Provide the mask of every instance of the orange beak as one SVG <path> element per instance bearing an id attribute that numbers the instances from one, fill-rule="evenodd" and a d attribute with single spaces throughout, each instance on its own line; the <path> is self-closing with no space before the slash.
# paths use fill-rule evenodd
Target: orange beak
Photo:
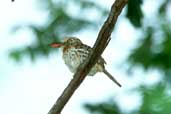
<path id="1" fill-rule="evenodd" d="M 59 48 L 64 45 L 62 44 L 64 43 L 59 42 L 56 42 L 49 45 L 53 48 Z"/>

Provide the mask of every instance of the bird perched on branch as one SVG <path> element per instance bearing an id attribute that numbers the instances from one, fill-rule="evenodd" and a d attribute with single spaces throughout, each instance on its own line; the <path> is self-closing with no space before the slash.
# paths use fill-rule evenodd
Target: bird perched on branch
<path id="1" fill-rule="evenodd" d="M 68 37 L 66 38 L 65 38 L 64 42 L 56 42 L 51 44 L 50 46 L 54 48 L 62 48 L 63 54 L 63 59 L 65 63 L 68 67 L 71 72 L 74 73 L 76 72 L 78 67 L 79 67 L 79 65 L 83 63 L 89 55 L 92 50 L 92 48 L 88 46 L 87 45 L 82 43 L 81 40 L 75 37 Z M 104 65 L 106 64 L 105 60 L 101 57 L 100 57 L 96 64 L 92 67 L 88 75 L 92 76 L 96 74 L 98 72 L 102 72 L 107 75 L 110 79 L 120 87 L 121 87 L 121 84 L 106 70 Z"/>

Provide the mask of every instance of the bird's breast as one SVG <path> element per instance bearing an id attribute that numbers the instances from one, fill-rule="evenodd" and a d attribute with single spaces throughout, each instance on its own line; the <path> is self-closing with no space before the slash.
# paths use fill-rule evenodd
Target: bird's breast
<path id="1" fill-rule="evenodd" d="M 91 50 L 91 48 L 89 48 L 81 46 L 66 46 L 68 47 L 64 47 L 63 50 L 63 59 L 65 63 L 71 72 L 74 73 L 78 70 L 77 69 L 79 66 L 81 64 L 86 61 L 84 60 L 88 57 Z M 91 70 L 88 74 L 92 76 L 98 72 L 102 72 L 104 68 L 104 64 L 103 59 L 99 59 L 99 60 Z"/>
<path id="2" fill-rule="evenodd" d="M 75 73 L 77 69 L 77 68 L 81 63 L 79 55 L 77 51 L 74 47 L 67 47 L 63 49 L 63 59 L 66 65 L 67 65 L 71 72 Z"/>

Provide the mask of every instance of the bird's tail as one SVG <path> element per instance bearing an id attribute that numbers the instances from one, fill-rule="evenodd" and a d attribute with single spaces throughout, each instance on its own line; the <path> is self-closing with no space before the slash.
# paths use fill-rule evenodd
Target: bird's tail
<path id="1" fill-rule="evenodd" d="M 109 78 L 116 84 L 120 87 L 121 87 L 121 84 L 108 72 L 105 68 L 103 72 L 109 77 L 107 78 Z"/>

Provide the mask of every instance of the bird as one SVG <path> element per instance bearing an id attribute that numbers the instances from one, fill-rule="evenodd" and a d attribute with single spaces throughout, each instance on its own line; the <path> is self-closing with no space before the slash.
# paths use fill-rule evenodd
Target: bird
<path id="1" fill-rule="evenodd" d="M 49 45 L 53 48 L 61 48 L 63 53 L 63 55 L 62 57 L 65 63 L 69 69 L 72 73 L 76 73 L 77 69 L 78 68 L 80 64 L 84 63 L 86 59 L 89 55 L 90 53 L 93 49 L 89 46 L 83 43 L 79 38 L 75 37 L 65 37 L 63 42 L 54 42 Z M 98 72 L 102 72 L 110 79 L 116 84 L 120 87 L 121 87 L 121 84 L 108 72 L 105 68 L 106 61 L 100 56 L 100 57 L 95 65 L 93 66 L 88 74 L 89 76 L 93 76 Z"/>

